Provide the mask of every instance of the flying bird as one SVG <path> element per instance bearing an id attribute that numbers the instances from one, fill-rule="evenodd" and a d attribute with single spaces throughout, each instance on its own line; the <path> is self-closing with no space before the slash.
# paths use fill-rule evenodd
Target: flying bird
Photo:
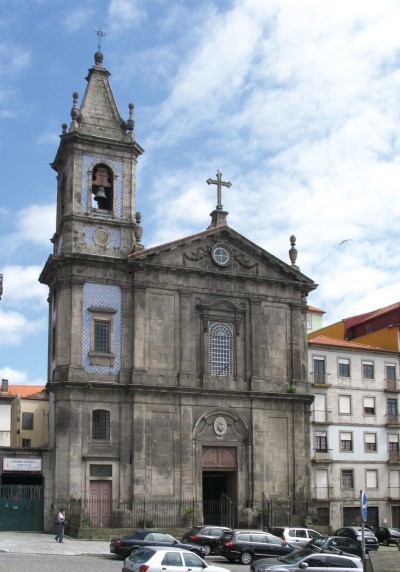
<path id="1" fill-rule="evenodd" d="M 339 243 L 339 246 L 351 240 L 353 239 L 345 239 L 343 240 Z"/>

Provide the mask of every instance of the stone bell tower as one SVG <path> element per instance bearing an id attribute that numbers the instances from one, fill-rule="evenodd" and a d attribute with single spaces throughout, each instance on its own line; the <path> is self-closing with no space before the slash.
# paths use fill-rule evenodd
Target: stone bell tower
<path id="1" fill-rule="evenodd" d="M 135 237 L 135 219 L 136 169 L 137 158 L 143 151 L 134 136 L 133 104 L 129 104 L 129 119 L 125 122 L 120 115 L 109 82 L 110 73 L 102 66 L 103 55 L 98 51 L 95 55 L 95 64 L 89 71 L 87 79 L 88 83 L 81 106 L 78 108 L 78 93 L 74 93 L 70 127 L 64 123 L 60 146 L 52 166 L 58 173 L 57 212 L 57 224 L 54 239 L 54 253 L 68 255 L 77 253 L 118 257 L 124 257 L 138 247 Z"/>

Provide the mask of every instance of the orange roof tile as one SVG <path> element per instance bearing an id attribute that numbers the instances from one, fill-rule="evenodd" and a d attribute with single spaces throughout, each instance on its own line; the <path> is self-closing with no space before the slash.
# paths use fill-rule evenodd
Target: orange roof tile
<path id="1" fill-rule="evenodd" d="M 323 314 L 327 313 L 325 311 L 313 306 L 309 305 L 308 305 L 307 309 L 311 312 Z"/>
<path id="2" fill-rule="evenodd" d="M 8 385 L 8 394 L 24 398 L 37 399 L 48 400 L 48 394 L 45 385 Z"/>
<path id="3" fill-rule="evenodd" d="M 314 338 L 308 340 L 308 344 L 316 344 L 337 347 L 357 349 L 378 350 L 387 352 L 398 353 L 398 352 L 391 350 L 386 349 L 381 347 L 358 343 L 357 342 L 338 339 L 322 335 L 319 335 Z"/>

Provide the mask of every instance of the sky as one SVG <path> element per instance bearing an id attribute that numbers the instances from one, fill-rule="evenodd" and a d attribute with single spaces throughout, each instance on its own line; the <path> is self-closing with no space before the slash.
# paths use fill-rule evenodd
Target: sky
<path id="1" fill-rule="evenodd" d="M 81 103 L 86 86 L 85 78 L 98 48 L 97 30 L 102 30 L 103 65 L 111 72 L 110 83 L 122 117 L 129 119 L 129 102 L 134 102 L 135 136 L 145 151 L 138 164 L 136 207 L 142 214 L 143 244 L 148 247 L 204 230 L 210 222 L 209 214 L 217 204 L 216 189 L 205 182 L 220 169 L 232 186 L 221 193 L 230 227 L 289 264 L 290 235 L 295 234 L 299 269 L 320 286 L 308 296 L 308 303 L 325 311 L 324 325 L 400 301 L 400 264 L 399 233 L 400 201 L 400 2 L 392 0 L 149 0 L 0 0 L 0 272 L 5 277 L 0 309 L 0 375 L 12 384 L 46 384 L 47 376 L 48 290 L 37 279 L 53 247 L 50 240 L 55 230 L 56 173 L 50 166 L 56 155 L 62 123 L 69 123 L 73 92 L 78 91 Z"/>

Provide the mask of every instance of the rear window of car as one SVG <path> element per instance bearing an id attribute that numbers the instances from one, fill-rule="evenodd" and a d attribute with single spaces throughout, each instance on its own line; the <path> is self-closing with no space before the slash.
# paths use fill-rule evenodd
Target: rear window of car
<path id="1" fill-rule="evenodd" d="M 357 568 L 357 564 L 354 561 L 347 558 L 330 556 L 326 556 L 326 565 L 331 568 L 342 568 L 340 569 L 349 568 Z"/>
<path id="2" fill-rule="evenodd" d="M 228 541 L 232 539 L 234 535 L 234 533 L 232 532 L 225 532 L 222 537 L 223 542 L 224 541 Z"/>
<path id="3" fill-rule="evenodd" d="M 284 541 L 280 538 L 271 534 L 267 534 L 265 540 L 265 542 L 272 544 L 277 544 L 281 545 L 284 544 Z"/>
<path id="4" fill-rule="evenodd" d="M 149 548 L 142 548 L 137 550 L 128 557 L 132 562 L 141 563 L 147 562 L 155 553 L 154 551 Z"/>
<path id="5" fill-rule="evenodd" d="M 280 537 L 282 536 L 284 532 L 284 528 L 274 527 L 272 528 L 271 529 L 271 533 L 276 536 Z"/>

